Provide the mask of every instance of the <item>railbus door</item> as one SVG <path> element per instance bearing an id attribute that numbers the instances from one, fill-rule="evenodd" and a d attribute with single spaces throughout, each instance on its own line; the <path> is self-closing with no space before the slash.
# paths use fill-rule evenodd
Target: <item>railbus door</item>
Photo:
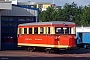
<path id="1" fill-rule="evenodd" d="M 47 32 L 46 37 L 47 35 L 47 41 L 48 47 L 53 47 L 54 45 L 54 36 L 55 32 L 54 31 L 54 27 L 52 26 L 48 27 L 47 28 Z"/>
<path id="2" fill-rule="evenodd" d="M 52 27 L 49 26 L 45 27 L 45 30 L 46 34 L 45 32 L 47 43 L 47 48 L 45 49 L 51 49 L 51 48 L 53 44 L 53 40 L 51 39 L 53 39 L 53 35 L 51 33 L 51 28 Z"/>
<path id="3" fill-rule="evenodd" d="M 49 45 L 50 41 L 49 43 L 50 39 L 49 40 L 50 32 L 50 27 L 44 27 L 44 31 L 43 34 L 45 35 L 46 45 L 48 47 L 50 47 L 50 43 Z"/>
<path id="4" fill-rule="evenodd" d="M 48 41 L 49 43 L 49 37 L 50 31 L 50 27 L 47 27 L 46 31 L 47 29 L 46 37 L 47 35 L 47 44 L 49 45 Z"/>

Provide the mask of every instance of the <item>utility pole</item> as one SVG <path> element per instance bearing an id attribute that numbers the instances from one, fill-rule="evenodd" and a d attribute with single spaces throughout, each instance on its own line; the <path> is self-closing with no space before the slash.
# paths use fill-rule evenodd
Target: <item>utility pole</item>
<path id="1" fill-rule="evenodd" d="M 55 7 L 55 4 L 54 0 L 51 1 L 53 1 L 52 6 Z"/>
<path id="2" fill-rule="evenodd" d="M 53 4 L 54 4 L 54 0 L 53 0 Z"/>

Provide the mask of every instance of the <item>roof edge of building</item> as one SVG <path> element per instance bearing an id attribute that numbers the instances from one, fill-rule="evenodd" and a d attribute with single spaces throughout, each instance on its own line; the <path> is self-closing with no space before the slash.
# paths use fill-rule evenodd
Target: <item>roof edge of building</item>
<path id="1" fill-rule="evenodd" d="M 35 10 L 38 10 L 38 8 L 33 8 L 24 6 L 12 4 L 12 6 L 14 6 L 24 8 Z"/>
<path id="2" fill-rule="evenodd" d="M 13 3 L 10 1 L 0 1 L 0 3 Z"/>

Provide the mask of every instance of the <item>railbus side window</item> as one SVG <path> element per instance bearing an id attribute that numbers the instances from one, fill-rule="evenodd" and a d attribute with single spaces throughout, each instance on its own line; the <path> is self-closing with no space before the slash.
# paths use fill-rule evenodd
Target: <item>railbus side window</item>
<path id="1" fill-rule="evenodd" d="M 55 27 L 51 26 L 50 29 L 50 34 L 55 34 Z"/>
<path id="2" fill-rule="evenodd" d="M 32 34 L 32 28 L 29 28 L 29 34 Z"/>
<path id="3" fill-rule="evenodd" d="M 24 28 L 24 34 L 27 34 L 27 28 Z"/>
<path id="4" fill-rule="evenodd" d="M 22 28 L 19 28 L 19 34 L 22 34 Z"/>
<path id="5" fill-rule="evenodd" d="M 38 28 L 34 28 L 34 34 L 38 34 Z"/>
<path id="6" fill-rule="evenodd" d="M 47 34 L 47 27 L 43 27 L 43 34 Z"/>
<path id="7" fill-rule="evenodd" d="M 50 34 L 50 27 L 48 27 L 48 34 Z"/>
<path id="8" fill-rule="evenodd" d="M 44 32 L 44 28 L 42 27 L 38 27 L 38 34 L 43 34 Z"/>
<path id="9" fill-rule="evenodd" d="M 74 26 L 75 27 L 71 27 L 71 34 L 76 34 L 76 27 Z"/>
<path id="10" fill-rule="evenodd" d="M 40 27 L 40 34 L 42 34 L 44 29 L 42 28 L 44 27 Z"/>

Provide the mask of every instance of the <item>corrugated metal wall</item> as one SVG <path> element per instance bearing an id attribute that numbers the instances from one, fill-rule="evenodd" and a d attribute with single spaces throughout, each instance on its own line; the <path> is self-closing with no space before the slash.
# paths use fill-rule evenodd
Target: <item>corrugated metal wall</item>
<path id="1" fill-rule="evenodd" d="M 0 15 L 0 51 L 1 49 L 1 13 Z"/>
<path id="2" fill-rule="evenodd" d="M 38 16 L 38 11 L 37 10 L 29 9 L 22 7 L 23 8 L 16 6 L 12 6 L 12 10 L 3 10 L 1 13 L 2 15 L 7 16 Z"/>

